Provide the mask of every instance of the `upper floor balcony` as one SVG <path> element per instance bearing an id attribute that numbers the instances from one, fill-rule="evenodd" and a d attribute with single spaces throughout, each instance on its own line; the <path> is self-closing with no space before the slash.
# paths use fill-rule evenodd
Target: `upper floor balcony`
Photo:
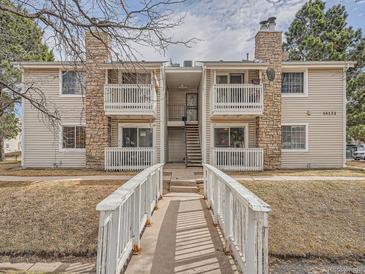
<path id="1" fill-rule="evenodd" d="M 263 112 L 263 84 L 213 84 L 212 115 L 261 115 Z"/>
<path id="2" fill-rule="evenodd" d="M 157 101 L 156 92 L 153 84 L 104 84 L 104 110 L 106 115 L 142 115 L 155 116 L 156 112 L 156 103 Z"/>

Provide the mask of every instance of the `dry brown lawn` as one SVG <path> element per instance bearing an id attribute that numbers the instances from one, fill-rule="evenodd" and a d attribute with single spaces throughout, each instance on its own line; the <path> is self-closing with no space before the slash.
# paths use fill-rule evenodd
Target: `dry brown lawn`
<path id="1" fill-rule="evenodd" d="M 365 170 L 365 161 L 363 160 L 359 161 L 351 160 L 349 161 L 347 161 L 347 166 L 353 168 L 361 169 Z"/>
<path id="2" fill-rule="evenodd" d="M 340 176 L 338 177 L 347 176 L 360 177 L 365 176 L 365 170 L 360 169 L 356 169 L 352 168 L 334 169 L 294 169 L 270 170 L 255 172 L 226 172 L 231 175 L 254 176 Z"/>
<path id="3" fill-rule="evenodd" d="M 37 256 L 42 257 L 87 256 L 95 256 L 96 252 L 98 221 L 99 216 L 95 208 L 97 203 L 107 196 L 123 183 L 119 181 L 82 181 L 80 182 L 0 182 L 0 256 Z"/>
<path id="4" fill-rule="evenodd" d="M 84 169 L 68 168 L 29 168 L 23 169 L 20 164 L 20 162 L 10 161 L 6 161 L 4 162 L 0 162 L 0 176 L 80 176 L 103 175 L 133 175 L 137 172 L 107 172 L 103 170 L 97 170 L 82 168 Z"/>
<path id="5" fill-rule="evenodd" d="M 273 182 L 268 181 L 252 182 L 242 182 L 242 184 L 255 193 L 273 207 L 269 217 L 269 246 L 270 254 L 276 256 L 302 257 L 345 258 L 365 259 L 365 180 L 363 181 L 317 181 L 305 182 L 301 181 Z"/>

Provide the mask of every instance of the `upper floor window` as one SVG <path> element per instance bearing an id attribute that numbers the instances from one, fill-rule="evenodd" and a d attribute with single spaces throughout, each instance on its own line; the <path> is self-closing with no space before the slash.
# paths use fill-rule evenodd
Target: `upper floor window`
<path id="1" fill-rule="evenodd" d="M 281 93 L 284 94 L 303 94 L 305 93 L 304 82 L 304 72 L 282 72 L 282 76 Z"/>
<path id="2" fill-rule="evenodd" d="M 215 147 L 230 148 L 242 148 L 246 147 L 246 135 L 245 135 L 247 128 L 245 127 L 217 127 L 215 128 L 214 129 L 214 133 Z"/>
<path id="3" fill-rule="evenodd" d="M 281 127 L 282 133 L 282 149 L 289 150 L 306 150 L 307 148 L 307 126 L 305 125 L 295 124 L 297 125 L 282 125 L 282 129 Z"/>
<path id="4" fill-rule="evenodd" d="M 244 73 L 231 73 L 229 74 L 217 74 L 216 77 L 216 84 L 243 84 L 244 82 Z"/>
<path id="5" fill-rule="evenodd" d="M 62 94 L 67 95 L 81 95 L 83 94 L 84 84 L 84 75 L 82 72 L 72 71 L 63 71 L 62 74 Z"/>
<path id="6" fill-rule="evenodd" d="M 80 149 L 85 148 L 85 126 L 63 126 L 62 129 L 62 148 L 65 149 Z"/>
<path id="7" fill-rule="evenodd" d="M 125 84 L 151 84 L 151 74 L 149 73 L 122 73 L 122 83 Z"/>

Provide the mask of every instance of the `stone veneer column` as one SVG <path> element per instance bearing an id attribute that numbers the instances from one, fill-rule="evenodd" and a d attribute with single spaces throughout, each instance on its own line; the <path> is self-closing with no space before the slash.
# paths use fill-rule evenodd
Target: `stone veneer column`
<path id="1" fill-rule="evenodd" d="M 269 63 L 269 67 L 274 68 L 275 72 L 275 80 L 271 83 L 267 78 L 266 73 L 262 73 L 262 82 L 264 85 L 264 111 L 263 115 L 257 118 L 257 141 L 258 147 L 263 148 L 264 152 L 264 169 L 276 169 L 281 167 L 281 74 L 282 52 L 282 32 L 274 31 L 259 31 L 255 38 L 255 58 L 265 62 Z"/>
<path id="2" fill-rule="evenodd" d="M 111 42 L 110 37 L 105 33 L 99 33 L 95 32 L 92 34 L 87 32 L 85 36 L 86 58 L 86 79 L 85 83 L 86 87 L 85 105 L 86 127 L 86 164 L 87 168 L 104 168 L 104 149 L 109 146 L 109 120 L 104 111 L 104 97 L 105 69 L 100 69 L 99 65 L 110 60 L 110 52 L 108 48 Z M 101 40 L 97 39 L 95 35 L 101 36 Z"/>

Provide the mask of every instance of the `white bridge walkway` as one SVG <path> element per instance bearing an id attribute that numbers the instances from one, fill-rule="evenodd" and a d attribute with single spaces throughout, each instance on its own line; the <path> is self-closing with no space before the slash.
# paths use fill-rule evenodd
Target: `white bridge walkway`
<path id="1" fill-rule="evenodd" d="M 192 171 L 184 168 L 170 174 L 170 186 L 165 188 L 163 183 L 164 173 L 164 164 L 158 164 L 144 170 L 135 176 L 97 205 L 100 216 L 96 272 L 102 274 L 117 273 L 124 272 L 129 274 L 138 273 L 154 274 L 213 273 L 235 273 L 268 274 L 268 218 L 269 206 L 231 177 L 210 165 L 204 165 L 203 180 L 203 187 L 197 187 Z M 168 189 L 176 191 L 162 195 Z"/>
<path id="2" fill-rule="evenodd" d="M 126 270 L 126 274 L 145 273 L 157 274 L 188 273 L 234 273 L 237 268 L 231 257 L 225 254 L 221 235 L 213 224 L 211 215 L 202 196 L 195 193 L 169 193 L 160 201 L 158 209 L 152 216 L 152 225 L 146 228 L 141 240 L 141 250 L 139 255 L 132 257 Z"/>

